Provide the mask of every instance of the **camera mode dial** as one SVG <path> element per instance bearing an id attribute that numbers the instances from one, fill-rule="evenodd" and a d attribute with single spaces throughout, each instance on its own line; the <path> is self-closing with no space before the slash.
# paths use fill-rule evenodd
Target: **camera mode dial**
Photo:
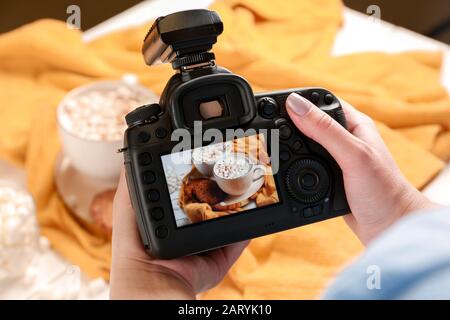
<path id="1" fill-rule="evenodd" d="M 159 104 L 153 103 L 155 104 L 145 105 L 137 108 L 131 112 L 127 114 L 125 118 L 126 122 L 129 127 L 138 125 L 144 123 L 148 121 L 157 120 L 157 116 L 162 112 L 161 108 Z"/>

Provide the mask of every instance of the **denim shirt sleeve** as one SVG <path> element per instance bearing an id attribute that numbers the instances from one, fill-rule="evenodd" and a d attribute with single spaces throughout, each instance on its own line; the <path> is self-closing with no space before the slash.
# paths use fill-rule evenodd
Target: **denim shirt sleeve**
<path id="1" fill-rule="evenodd" d="M 363 255 L 341 273 L 325 293 L 324 299 L 450 299 L 450 208 L 439 208 L 431 210 L 418 212 L 400 221 L 385 232 L 379 238 L 372 242 Z"/>

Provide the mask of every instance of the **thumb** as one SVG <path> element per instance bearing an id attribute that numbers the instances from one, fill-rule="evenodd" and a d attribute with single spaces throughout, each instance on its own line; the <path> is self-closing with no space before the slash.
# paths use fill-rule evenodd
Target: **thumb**
<path id="1" fill-rule="evenodd" d="M 330 116 L 308 100 L 295 93 L 291 93 L 286 100 L 286 108 L 291 119 L 299 130 L 305 135 L 323 146 L 329 152 L 342 168 L 346 167 L 346 163 L 352 159 L 352 155 L 363 147 L 362 141 L 355 137 Z"/>
<path id="2" fill-rule="evenodd" d="M 125 253 L 129 253 L 133 250 L 143 251 L 140 239 L 134 211 L 132 207 L 128 191 L 124 168 L 123 167 L 120 178 L 113 205 L 113 225 L 112 242 L 114 250 L 121 255 L 125 255 Z"/>

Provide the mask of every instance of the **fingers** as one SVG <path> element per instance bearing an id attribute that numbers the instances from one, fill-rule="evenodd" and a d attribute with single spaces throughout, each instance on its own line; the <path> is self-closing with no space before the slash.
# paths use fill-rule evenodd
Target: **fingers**
<path id="1" fill-rule="evenodd" d="M 136 222 L 135 214 L 130 201 L 126 179 L 125 174 L 125 170 L 122 170 L 115 197 L 113 207 L 113 246 L 115 250 L 117 249 L 120 251 L 122 247 L 124 250 L 131 249 L 141 250 L 142 246 L 140 240 Z"/>
<path id="2" fill-rule="evenodd" d="M 338 99 L 340 102 L 345 115 L 347 126 L 348 131 L 352 132 L 360 126 L 364 121 L 363 117 L 364 115 L 353 107 L 353 106 L 346 101 L 340 98 Z"/>
<path id="3" fill-rule="evenodd" d="M 351 160 L 352 156 L 365 151 L 366 145 L 359 139 L 353 135 L 332 118 L 309 101 L 297 94 L 293 93 L 288 98 L 286 102 L 286 106 L 291 119 L 300 131 L 307 136 L 322 145 L 329 152 L 342 168 L 350 164 L 349 159 Z M 358 115 L 354 109 L 348 108 L 347 112 L 350 116 L 349 122 L 350 126 L 355 127 L 358 125 Z"/>
<path id="4" fill-rule="evenodd" d="M 202 292 L 214 286 L 221 281 L 233 264 L 240 256 L 249 243 L 251 241 L 244 241 L 236 243 L 221 248 L 210 251 L 200 256 L 196 256 L 196 266 L 193 270 L 198 273 L 194 274 L 195 281 L 193 281 L 196 292 Z"/>
<path id="5" fill-rule="evenodd" d="M 390 154 L 376 126 L 374 121 L 368 116 L 361 112 L 357 110 L 350 104 L 343 99 L 339 99 L 345 114 L 348 126 L 349 131 L 355 136 L 376 149 L 386 154 L 387 158 L 391 158 Z"/>
<path id="6" fill-rule="evenodd" d="M 113 225 L 117 226 L 118 229 L 125 224 L 129 222 L 129 214 L 124 214 L 124 212 L 129 212 L 131 207 L 130 199 L 128 193 L 126 179 L 124 170 L 122 170 L 114 199 L 113 212 Z"/>
<path id="7" fill-rule="evenodd" d="M 224 247 L 224 252 L 226 259 L 230 266 L 239 258 L 243 251 L 248 245 L 251 241 L 243 241 Z"/>

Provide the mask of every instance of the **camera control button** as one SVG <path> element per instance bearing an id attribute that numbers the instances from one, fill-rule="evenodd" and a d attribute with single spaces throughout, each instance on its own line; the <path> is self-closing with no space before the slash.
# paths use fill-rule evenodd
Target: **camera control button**
<path id="1" fill-rule="evenodd" d="M 160 226 L 156 228 L 156 235 L 157 237 L 162 239 L 167 237 L 169 232 L 167 228 L 168 227 L 162 226 Z"/>
<path id="2" fill-rule="evenodd" d="M 160 197 L 160 195 L 158 191 L 153 189 L 148 192 L 147 197 L 151 202 L 154 202 L 159 201 Z"/>
<path id="3" fill-rule="evenodd" d="M 160 127 L 156 129 L 155 134 L 157 138 L 162 139 L 166 137 L 167 135 L 167 129 L 163 128 L 164 127 Z"/>
<path id="4" fill-rule="evenodd" d="M 299 176 L 299 181 L 303 188 L 311 190 L 312 189 L 319 183 L 319 179 L 317 175 L 313 172 L 309 173 L 307 173 L 301 176 Z"/>
<path id="5" fill-rule="evenodd" d="M 315 103 L 319 102 L 320 98 L 320 94 L 317 92 L 315 91 L 311 93 L 310 96 L 310 101 L 314 103 Z"/>
<path id="6" fill-rule="evenodd" d="M 156 177 L 153 171 L 147 171 L 143 173 L 143 179 L 144 183 L 149 184 L 151 184 L 155 182 L 156 181 Z"/>
<path id="7" fill-rule="evenodd" d="M 266 97 L 261 99 L 258 105 L 259 107 L 259 111 L 262 117 L 269 119 L 272 119 L 275 115 L 277 108 L 277 104 L 275 100 L 269 97 Z"/>
<path id="8" fill-rule="evenodd" d="M 158 207 L 151 209 L 151 216 L 154 220 L 158 221 L 164 218 L 164 212 L 162 208 Z"/>
<path id="9" fill-rule="evenodd" d="M 326 94 L 324 98 L 324 100 L 325 104 L 330 105 L 334 102 L 334 96 L 330 94 Z"/>
<path id="10" fill-rule="evenodd" d="M 303 143 L 299 140 L 297 140 L 293 142 L 291 146 L 291 150 L 296 153 L 300 152 L 303 146 Z"/>
<path id="11" fill-rule="evenodd" d="M 314 206 L 313 209 L 314 215 L 316 215 L 316 216 L 321 214 L 323 209 L 322 206 L 323 205 L 316 205 L 318 206 Z"/>
<path id="12" fill-rule="evenodd" d="M 292 130 L 289 125 L 285 124 L 284 124 L 279 127 L 279 133 L 281 138 L 285 140 L 289 139 L 292 135 Z"/>
<path id="13" fill-rule="evenodd" d="M 150 135 L 150 134 L 144 131 L 143 131 L 138 134 L 138 139 L 140 143 L 145 143 L 149 141 L 151 136 Z"/>
<path id="14" fill-rule="evenodd" d="M 268 118 L 272 118 L 275 112 L 275 108 L 274 105 L 267 103 L 262 106 L 262 112 L 263 116 Z"/>
<path id="15" fill-rule="evenodd" d="M 279 156 L 280 160 L 284 161 L 288 161 L 290 158 L 291 157 L 289 152 L 287 151 L 281 151 Z"/>
<path id="16" fill-rule="evenodd" d="M 311 217 L 320 215 L 322 212 L 322 205 L 317 205 L 317 206 L 305 208 L 303 212 L 303 216 L 306 218 L 310 218 Z"/>
<path id="17" fill-rule="evenodd" d="M 149 153 L 145 152 L 138 156 L 138 161 L 140 165 L 145 166 L 150 165 L 152 162 L 152 157 Z"/>
<path id="18" fill-rule="evenodd" d="M 305 218 L 309 218 L 315 215 L 314 214 L 313 208 L 305 208 L 303 212 L 303 215 Z"/>

